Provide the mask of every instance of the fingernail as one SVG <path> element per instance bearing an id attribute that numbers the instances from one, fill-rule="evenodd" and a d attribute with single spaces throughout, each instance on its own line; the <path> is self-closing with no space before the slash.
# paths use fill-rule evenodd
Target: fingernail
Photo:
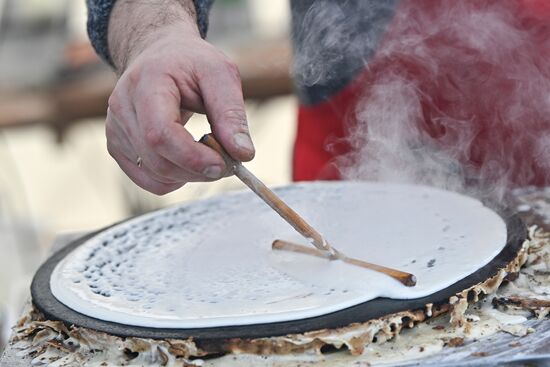
<path id="1" fill-rule="evenodd" d="M 203 174 L 208 177 L 214 179 L 221 178 L 222 174 L 222 170 L 220 166 L 212 165 L 214 166 L 210 166 L 205 169 L 204 168 Z"/>
<path id="2" fill-rule="evenodd" d="M 247 151 L 252 152 L 254 151 L 254 147 L 249 135 L 245 133 L 238 133 L 234 135 L 234 141 L 236 145 L 242 149 Z"/>

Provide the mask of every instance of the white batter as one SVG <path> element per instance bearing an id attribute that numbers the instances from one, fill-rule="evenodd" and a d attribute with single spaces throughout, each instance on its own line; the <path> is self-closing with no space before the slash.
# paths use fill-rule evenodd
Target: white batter
<path id="1" fill-rule="evenodd" d="M 349 256 L 414 273 L 417 278 L 417 287 L 409 288 L 382 274 L 336 261 L 332 262 L 310 256 L 270 250 L 273 239 L 282 239 L 307 244 L 294 230 L 251 192 L 228 195 L 163 210 L 134 219 L 100 234 L 71 253 L 56 267 L 51 280 L 52 292 L 57 299 L 78 312 L 100 319 L 138 326 L 172 328 L 193 328 L 274 322 L 308 318 L 336 311 L 382 296 L 401 299 L 422 297 L 443 289 L 477 270 L 497 255 L 506 243 L 506 225 L 499 216 L 476 200 L 455 193 L 419 186 L 378 183 L 337 182 L 294 185 L 277 190 L 278 194 L 327 238 L 329 242 Z"/>

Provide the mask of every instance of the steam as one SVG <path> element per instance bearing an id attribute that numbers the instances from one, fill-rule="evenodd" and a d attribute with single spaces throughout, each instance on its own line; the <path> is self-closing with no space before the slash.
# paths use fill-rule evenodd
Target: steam
<path id="1" fill-rule="evenodd" d="M 348 82 L 342 75 L 342 68 L 350 68 L 357 69 L 362 67 L 365 60 L 369 58 L 378 44 L 379 36 L 384 31 L 386 22 L 392 15 L 397 0 L 375 1 L 350 1 L 342 2 L 330 0 L 300 0 L 291 2 L 293 10 L 293 36 L 297 45 L 294 60 L 293 74 L 296 84 L 300 86 L 323 88 L 328 85 L 341 84 Z"/>
<path id="2" fill-rule="evenodd" d="M 473 183 L 483 183 L 489 194 L 500 196 L 509 186 L 541 185 L 550 183 L 550 11 L 543 20 L 538 6 L 545 6 L 543 1 L 417 1 L 400 2 L 372 57 L 365 57 L 365 51 L 358 51 L 365 60 L 361 67 L 364 71 L 357 88 L 358 101 L 348 119 L 350 132 L 348 142 L 353 152 L 336 160 L 344 178 L 421 183 L 456 190 L 463 190 Z M 322 58 L 317 58 L 317 62 L 310 64 L 307 79 L 316 74 L 315 82 L 322 82 L 327 72 Z M 351 45 L 339 45 L 346 52 L 372 47 L 376 44 L 373 40 L 350 37 Z M 376 34 L 364 34 L 367 38 Z M 381 10 L 373 9 L 371 14 Z"/>

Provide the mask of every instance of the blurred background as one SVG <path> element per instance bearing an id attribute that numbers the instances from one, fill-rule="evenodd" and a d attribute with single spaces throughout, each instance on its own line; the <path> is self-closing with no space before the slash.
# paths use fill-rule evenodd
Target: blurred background
<path id="1" fill-rule="evenodd" d="M 107 152 L 104 131 L 104 116 L 107 106 L 107 99 L 115 83 L 115 76 L 96 56 L 88 41 L 85 28 L 86 10 L 84 0 L 0 0 L 0 328 L 0 352 L 29 294 L 28 288 L 35 270 L 48 254 L 54 239 L 61 234 L 93 230 L 131 216 L 184 201 L 202 199 L 225 191 L 243 189 L 242 183 L 230 178 L 207 184 L 190 184 L 169 195 L 158 197 L 144 192 L 127 179 Z M 281 185 L 290 182 L 290 159 L 295 127 L 296 104 L 289 75 L 291 52 L 288 39 L 289 25 L 288 2 L 263 0 L 217 0 L 211 13 L 210 42 L 218 46 L 234 59 L 241 71 L 251 133 L 257 148 L 256 159 L 247 166 L 269 185 Z M 204 116 L 194 116 L 187 126 L 196 138 L 210 131 Z"/>

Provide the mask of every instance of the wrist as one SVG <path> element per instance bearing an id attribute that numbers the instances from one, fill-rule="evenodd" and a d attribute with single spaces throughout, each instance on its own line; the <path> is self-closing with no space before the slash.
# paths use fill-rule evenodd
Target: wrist
<path id="1" fill-rule="evenodd" d="M 162 38 L 172 34 L 177 34 L 184 39 L 196 37 L 200 39 L 200 33 L 197 26 L 195 10 L 192 0 L 159 0 L 147 2 L 136 2 L 129 0 L 118 0 L 111 14 L 108 30 L 108 45 L 110 54 L 116 69 L 119 74 L 123 72 L 131 61 L 150 45 Z"/>

